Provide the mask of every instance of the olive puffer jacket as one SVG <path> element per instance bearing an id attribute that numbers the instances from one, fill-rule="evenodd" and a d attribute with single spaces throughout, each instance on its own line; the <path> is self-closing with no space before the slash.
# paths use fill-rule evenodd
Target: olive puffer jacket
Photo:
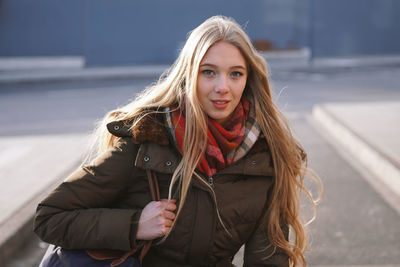
<path id="1" fill-rule="evenodd" d="M 111 249 L 128 251 L 138 245 L 135 237 L 141 211 L 151 200 L 146 173 L 146 168 L 156 172 L 159 183 L 161 198 L 167 198 L 171 176 L 180 160 L 181 156 L 173 142 L 163 119 L 159 114 L 145 117 L 133 130 L 129 130 L 129 121 L 114 121 L 107 126 L 111 133 L 119 137 L 117 144 L 101 155 L 91 165 L 84 165 L 74 172 L 38 205 L 34 226 L 34 231 L 42 240 L 65 248 L 84 249 Z M 244 266 L 288 266 L 288 256 L 281 250 L 269 245 L 266 229 L 267 220 L 268 194 L 273 184 L 273 172 L 270 154 L 264 138 L 259 138 L 245 156 L 219 172 L 210 179 L 197 171 L 201 178 L 210 183 L 214 192 L 194 175 L 184 206 L 175 226 L 166 240 L 160 243 L 155 242 L 142 263 L 144 267 L 157 266 L 232 266 L 231 260 L 241 247 L 245 243 Z M 226 228 L 226 231 L 218 219 L 217 209 Z"/>

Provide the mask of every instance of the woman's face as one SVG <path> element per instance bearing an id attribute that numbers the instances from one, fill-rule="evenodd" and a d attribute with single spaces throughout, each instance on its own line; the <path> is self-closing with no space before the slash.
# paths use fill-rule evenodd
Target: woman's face
<path id="1" fill-rule="evenodd" d="M 228 120 L 239 103 L 247 81 L 247 71 L 246 62 L 239 49 L 233 45 L 224 41 L 220 41 L 210 47 L 201 61 L 199 69 L 197 85 L 197 93 L 202 109 L 207 115 L 221 124 Z"/>

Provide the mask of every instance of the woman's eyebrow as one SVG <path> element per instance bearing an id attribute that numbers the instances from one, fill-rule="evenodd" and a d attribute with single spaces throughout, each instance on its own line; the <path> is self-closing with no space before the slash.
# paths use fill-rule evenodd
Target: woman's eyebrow
<path id="1" fill-rule="evenodd" d="M 235 65 L 237 66 L 233 66 L 229 68 L 233 69 L 236 68 L 234 69 L 238 68 L 246 70 L 246 67 L 245 67 L 241 65 Z"/>
<path id="2" fill-rule="evenodd" d="M 216 68 L 217 66 L 217 65 L 210 63 L 204 63 L 199 66 L 201 67 L 212 67 Z M 242 65 L 236 65 L 228 67 L 231 69 L 239 69 L 237 68 L 241 69 L 246 70 L 246 69 L 247 68 Z"/>
<path id="3" fill-rule="evenodd" d="M 204 63 L 199 66 L 201 67 L 218 67 L 216 65 L 209 63 Z"/>

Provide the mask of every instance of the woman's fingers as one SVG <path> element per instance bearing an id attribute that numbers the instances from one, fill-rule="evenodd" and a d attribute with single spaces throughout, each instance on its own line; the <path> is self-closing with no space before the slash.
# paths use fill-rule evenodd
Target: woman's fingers
<path id="1" fill-rule="evenodd" d="M 145 206 L 139 219 L 139 223 L 137 232 L 136 237 L 139 239 L 148 240 L 163 236 L 169 232 L 176 216 L 174 212 L 176 209 L 176 200 L 163 199 L 159 201 L 153 201 L 149 203 Z"/>
<path id="2" fill-rule="evenodd" d="M 175 202 L 176 204 L 176 200 L 174 199 L 169 200 L 167 199 L 163 199 L 161 200 L 160 201 L 160 202 L 165 210 L 168 210 L 173 211 L 177 208 Z"/>
<path id="3" fill-rule="evenodd" d="M 173 222 L 173 220 L 171 220 L 165 219 L 164 222 L 164 224 L 163 224 L 165 227 L 170 228 L 172 226 Z"/>
<path id="4" fill-rule="evenodd" d="M 176 215 L 175 214 L 175 213 L 165 210 L 162 215 L 163 215 L 163 217 L 169 220 L 174 220 Z"/>

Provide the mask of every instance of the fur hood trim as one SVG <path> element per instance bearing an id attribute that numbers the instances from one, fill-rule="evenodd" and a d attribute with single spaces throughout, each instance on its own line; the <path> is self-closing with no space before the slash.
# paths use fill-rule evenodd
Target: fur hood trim
<path id="1" fill-rule="evenodd" d="M 121 137 L 132 137 L 135 143 L 138 144 L 148 142 L 152 142 L 156 143 L 160 145 L 167 145 L 170 143 L 167 130 L 164 123 L 165 117 L 163 113 L 153 113 L 145 116 L 133 126 L 133 119 L 117 121 L 114 121 L 107 124 L 107 128 L 110 133 L 116 136 Z"/>

